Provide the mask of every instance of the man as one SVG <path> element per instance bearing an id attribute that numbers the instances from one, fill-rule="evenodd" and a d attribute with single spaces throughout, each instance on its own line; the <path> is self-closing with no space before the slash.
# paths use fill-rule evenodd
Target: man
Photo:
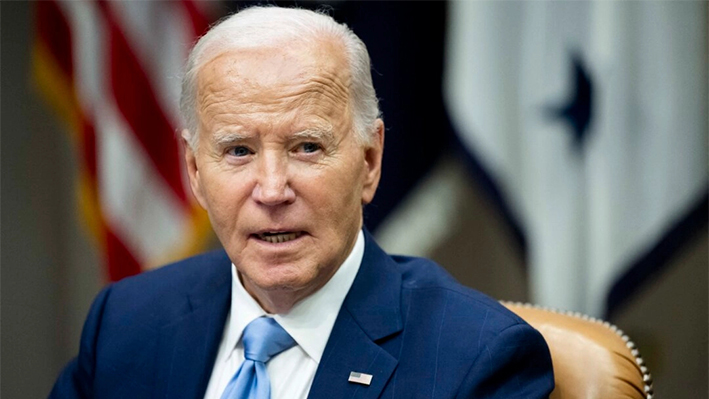
<path id="1" fill-rule="evenodd" d="M 380 178 L 384 130 L 371 80 L 369 60 L 365 46 L 350 30 L 326 16 L 303 10 L 256 7 L 240 12 L 217 25 L 196 44 L 188 62 L 181 104 L 188 128 L 182 134 L 192 192 L 206 211 L 225 250 L 200 256 L 110 285 L 97 298 L 86 321 L 78 358 L 68 365 L 56 384 L 51 397 L 144 398 L 378 398 L 545 398 L 554 387 L 549 352 L 539 333 L 494 301 L 457 283 L 435 263 L 422 259 L 387 256 L 362 227 L 362 206 L 372 201 Z M 254 353 L 274 346 L 264 355 Z"/>

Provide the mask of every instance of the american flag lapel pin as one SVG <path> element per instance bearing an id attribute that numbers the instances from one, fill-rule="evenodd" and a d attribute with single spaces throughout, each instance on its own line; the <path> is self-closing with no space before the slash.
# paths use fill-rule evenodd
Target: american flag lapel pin
<path id="1" fill-rule="evenodd" d="M 371 382 L 373 376 L 370 374 L 352 371 L 349 376 L 348 381 L 351 382 L 369 386 Z"/>

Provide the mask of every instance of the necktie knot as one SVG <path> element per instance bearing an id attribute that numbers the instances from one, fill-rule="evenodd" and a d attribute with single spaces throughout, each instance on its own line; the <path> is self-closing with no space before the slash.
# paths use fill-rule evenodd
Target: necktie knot
<path id="1" fill-rule="evenodd" d="M 245 359 L 224 390 L 221 399 L 270 399 L 270 382 L 265 363 L 274 356 L 295 345 L 295 341 L 273 318 L 261 317 L 248 324 L 244 330 L 242 339 Z"/>
<path id="2" fill-rule="evenodd" d="M 266 362 L 278 354 L 294 346 L 295 342 L 291 336 L 272 318 L 266 317 L 261 317 L 254 320 L 246 326 L 243 335 L 244 355 L 246 359 L 258 362 Z"/>

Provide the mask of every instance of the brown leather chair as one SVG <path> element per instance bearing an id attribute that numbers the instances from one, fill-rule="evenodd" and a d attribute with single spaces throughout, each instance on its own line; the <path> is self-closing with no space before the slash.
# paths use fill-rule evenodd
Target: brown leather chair
<path id="1" fill-rule="evenodd" d="M 554 399 L 591 399 L 642 398 L 649 399 L 653 397 L 652 381 L 649 373 L 633 342 L 619 329 L 609 323 L 578 313 L 562 312 L 521 303 L 501 302 L 508 308 L 520 316 L 543 335 L 550 349 L 554 371 L 556 387 L 549 398 Z"/>

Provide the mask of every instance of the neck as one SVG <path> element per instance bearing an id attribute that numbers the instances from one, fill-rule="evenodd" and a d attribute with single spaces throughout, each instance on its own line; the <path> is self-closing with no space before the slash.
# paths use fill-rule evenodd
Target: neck
<path id="1" fill-rule="evenodd" d="M 295 304 L 307 295 L 298 295 L 298 293 L 291 290 L 281 289 L 283 290 L 263 290 L 252 284 L 239 273 L 242 283 L 247 291 L 268 314 L 285 314 L 289 312 Z"/>
<path id="2" fill-rule="evenodd" d="M 237 271 L 239 277 L 245 289 L 254 300 L 256 300 L 263 310 L 270 314 L 287 314 L 301 300 L 305 298 L 321 288 L 324 284 L 311 287 L 305 287 L 301 289 L 294 289 L 291 287 L 281 287 L 270 289 L 264 289 L 258 286 L 241 273 Z M 332 276 L 331 274 L 324 283 L 326 283 Z"/>

